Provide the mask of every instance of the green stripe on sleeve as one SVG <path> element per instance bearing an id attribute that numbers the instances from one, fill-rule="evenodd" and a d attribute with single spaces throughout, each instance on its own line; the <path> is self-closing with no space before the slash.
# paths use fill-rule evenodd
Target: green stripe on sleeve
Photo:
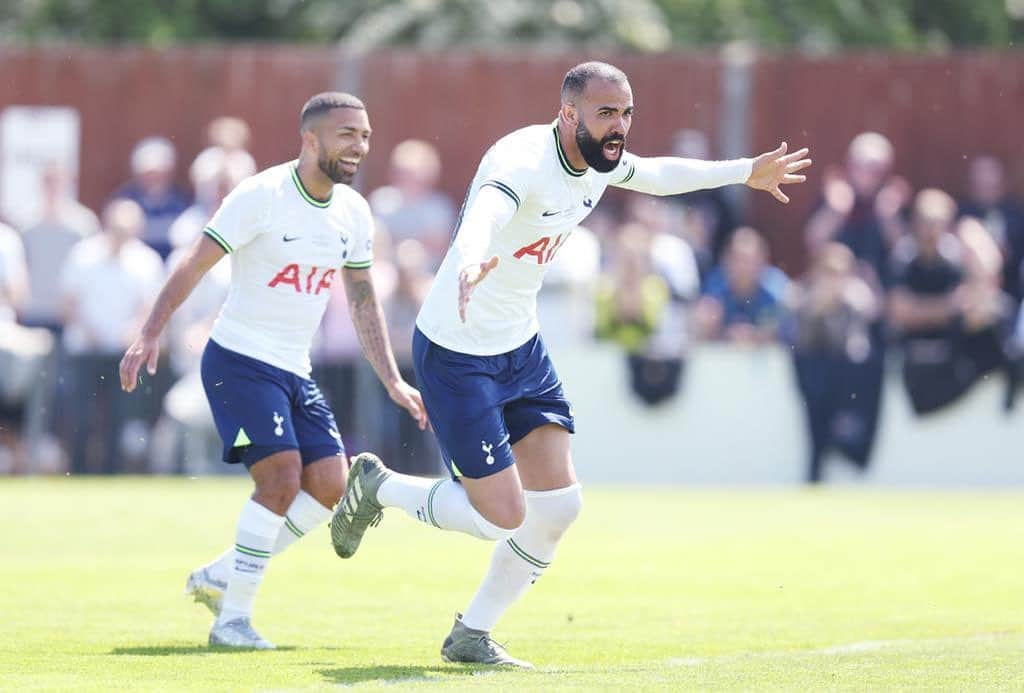
<path id="1" fill-rule="evenodd" d="M 503 182 L 492 179 L 484 182 L 480 188 L 489 186 L 497 189 L 509 196 L 515 203 L 517 208 L 521 205 L 521 201 L 517 193 L 513 189 Z"/>
<path id="2" fill-rule="evenodd" d="M 356 262 L 351 262 L 346 264 L 344 268 L 351 269 L 366 269 L 372 266 L 372 260 L 366 260 L 368 261 Z"/>
<path id="3" fill-rule="evenodd" d="M 225 252 L 230 254 L 233 250 L 231 246 L 216 230 L 208 226 L 204 228 L 204 233 L 220 246 Z"/>

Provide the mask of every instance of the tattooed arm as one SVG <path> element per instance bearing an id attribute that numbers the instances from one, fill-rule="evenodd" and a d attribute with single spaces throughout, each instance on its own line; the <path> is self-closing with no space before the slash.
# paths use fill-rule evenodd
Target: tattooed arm
<path id="1" fill-rule="evenodd" d="M 386 388 L 389 395 L 394 402 L 408 411 L 423 430 L 427 424 L 425 409 L 419 392 L 402 379 L 392 351 L 382 308 L 377 299 L 369 269 L 342 268 L 342 274 L 351 317 L 365 356 Z"/>

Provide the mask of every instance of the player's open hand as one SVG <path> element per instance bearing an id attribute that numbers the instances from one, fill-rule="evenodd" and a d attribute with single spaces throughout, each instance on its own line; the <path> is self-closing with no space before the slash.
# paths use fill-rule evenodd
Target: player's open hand
<path id="1" fill-rule="evenodd" d="M 396 384 L 388 387 L 388 391 L 389 395 L 394 402 L 406 410 L 417 423 L 420 430 L 425 430 L 429 424 L 420 392 L 403 380 L 399 380 Z"/>
<path id="2" fill-rule="evenodd" d="M 469 265 L 459 273 L 459 287 L 458 308 L 459 316 L 462 322 L 466 322 L 466 310 L 473 288 L 481 281 L 498 265 L 499 260 L 498 256 L 493 256 L 488 260 L 481 263 Z"/>
<path id="3" fill-rule="evenodd" d="M 776 150 L 762 154 L 754 159 L 751 175 L 745 183 L 755 189 L 769 191 L 779 202 L 788 203 L 790 198 L 780 190 L 780 185 L 805 182 L 806 176 L 796 173 L 812 165 L 812 160 L 804 157 L 810 152 L 806 147 L 787 155 L 788 144 L 784 141 Z"/>
<path id="4" fill-rule="evenodd" d="M 147 367 L 147 371 L 151 376 L 156 374 L 160 348 L 158 337 L 148 337 L 140 335 L 127 350 L 120 363 L 120 379 L 122 389 L 127 392 L 133 392 L 138 382 L 138 373 L 144 363 Z"/>

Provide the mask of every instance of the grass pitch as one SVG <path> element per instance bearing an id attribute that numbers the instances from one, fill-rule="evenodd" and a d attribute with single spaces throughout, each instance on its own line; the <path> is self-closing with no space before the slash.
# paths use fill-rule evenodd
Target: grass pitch
<path id="1" fill-rule="evenodd" d="M 257 603 L 255 625 L 281 648 L 273 652 L 211 652 L 204 646 L 211 617 L 181 594 L 188 571 L 227 548 L 248 487 L 247 479 L 0 479 L 0 690 L 312 690 L 333 688 L 557 690 L 561 689 L 824 690 L 1024 690 L 1024 493 L 925 493 L 838 491 L 708 491 L 587 488 L 584 514 L 568 536 L 552 569 L 505 618 L 494 634 L 516 655 L 535 662 L 537 672 L 493 672 L 441 663 L 438 651 L 456 610 L 466 605 L 488 560 L 489 546 L 466 537 L 432 530 L 391 509 L 352 560 L 335 558 L 326 528 L 317 530 L 272 563 Z"/>

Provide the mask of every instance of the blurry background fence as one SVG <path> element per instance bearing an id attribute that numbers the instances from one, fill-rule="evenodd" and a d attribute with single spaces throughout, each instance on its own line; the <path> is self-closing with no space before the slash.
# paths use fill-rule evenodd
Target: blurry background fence
<path id="1" fill-rule="evenodd" d="M 601 57 L 620 65 L 630 76 L 638 111 L 629 147 L 642 156 L 668 152 L 673 133 L 684 127 L 708 132 L 715 157 L 762 151 L 782 138 L 811 148 L 819 162 L 840 162 L 853 135 L 870 128 L 888 135 L 896 147 L 895 171 L 922 186 L 937 186 L 957 196 L 964 190 L 966 158 L 981 151 L 1007 161 L 1010 186 L 1018 190 L 1024 182 L 1024 131 L 1018 122 L 1024 109 L 1024 53 L 1017 51 L 971 51 L 933 57 L 866 53 L 817 58 L 792 54 L 748 56 L 734 52 L 647 55 L 629 54 L 485 54 L 462 50 L 443 54 L 388 51 L 360 55 L 324 48 L 264 45 L 179 47 L 165 50 L 129 47 L 62 46 L 0 49 L 0 109 L 13 105 L 63 105 L 77 109 L 81 118 L 80 200 L 97 210 L 117 184 L 129 176 L 130 149 L 141 138 L 157 132 L 172 137 L 184 162 L 203 149 L 205 126 L 215 116 L 230 114 L 248 120 L 254 134 L 251 150 L 260 167 L 292 158 L 297 150 L 297 112 L 310 93 L 331 88 L 351 89 L 367 101 L 375 130 L 374 151 L 360 176 L 363 189 L 374 189 L 386 180 L 387 154 L 398 141 L 414 136 L 431 142 L 439 149 L 445 172 L 440 188 L 459 201 L 481 155 L 500 133 L 555 117 L 559 81 L 567 68 L 585 58 Z M 817 186 L 794 189 L 790 206 L 780 207 L 766 196 L 751 197 L 749 213 L 770 240 L 776 262 L 791 273 L 803 268 L 804 252 L 800 229 L 817 200 Z"/>

